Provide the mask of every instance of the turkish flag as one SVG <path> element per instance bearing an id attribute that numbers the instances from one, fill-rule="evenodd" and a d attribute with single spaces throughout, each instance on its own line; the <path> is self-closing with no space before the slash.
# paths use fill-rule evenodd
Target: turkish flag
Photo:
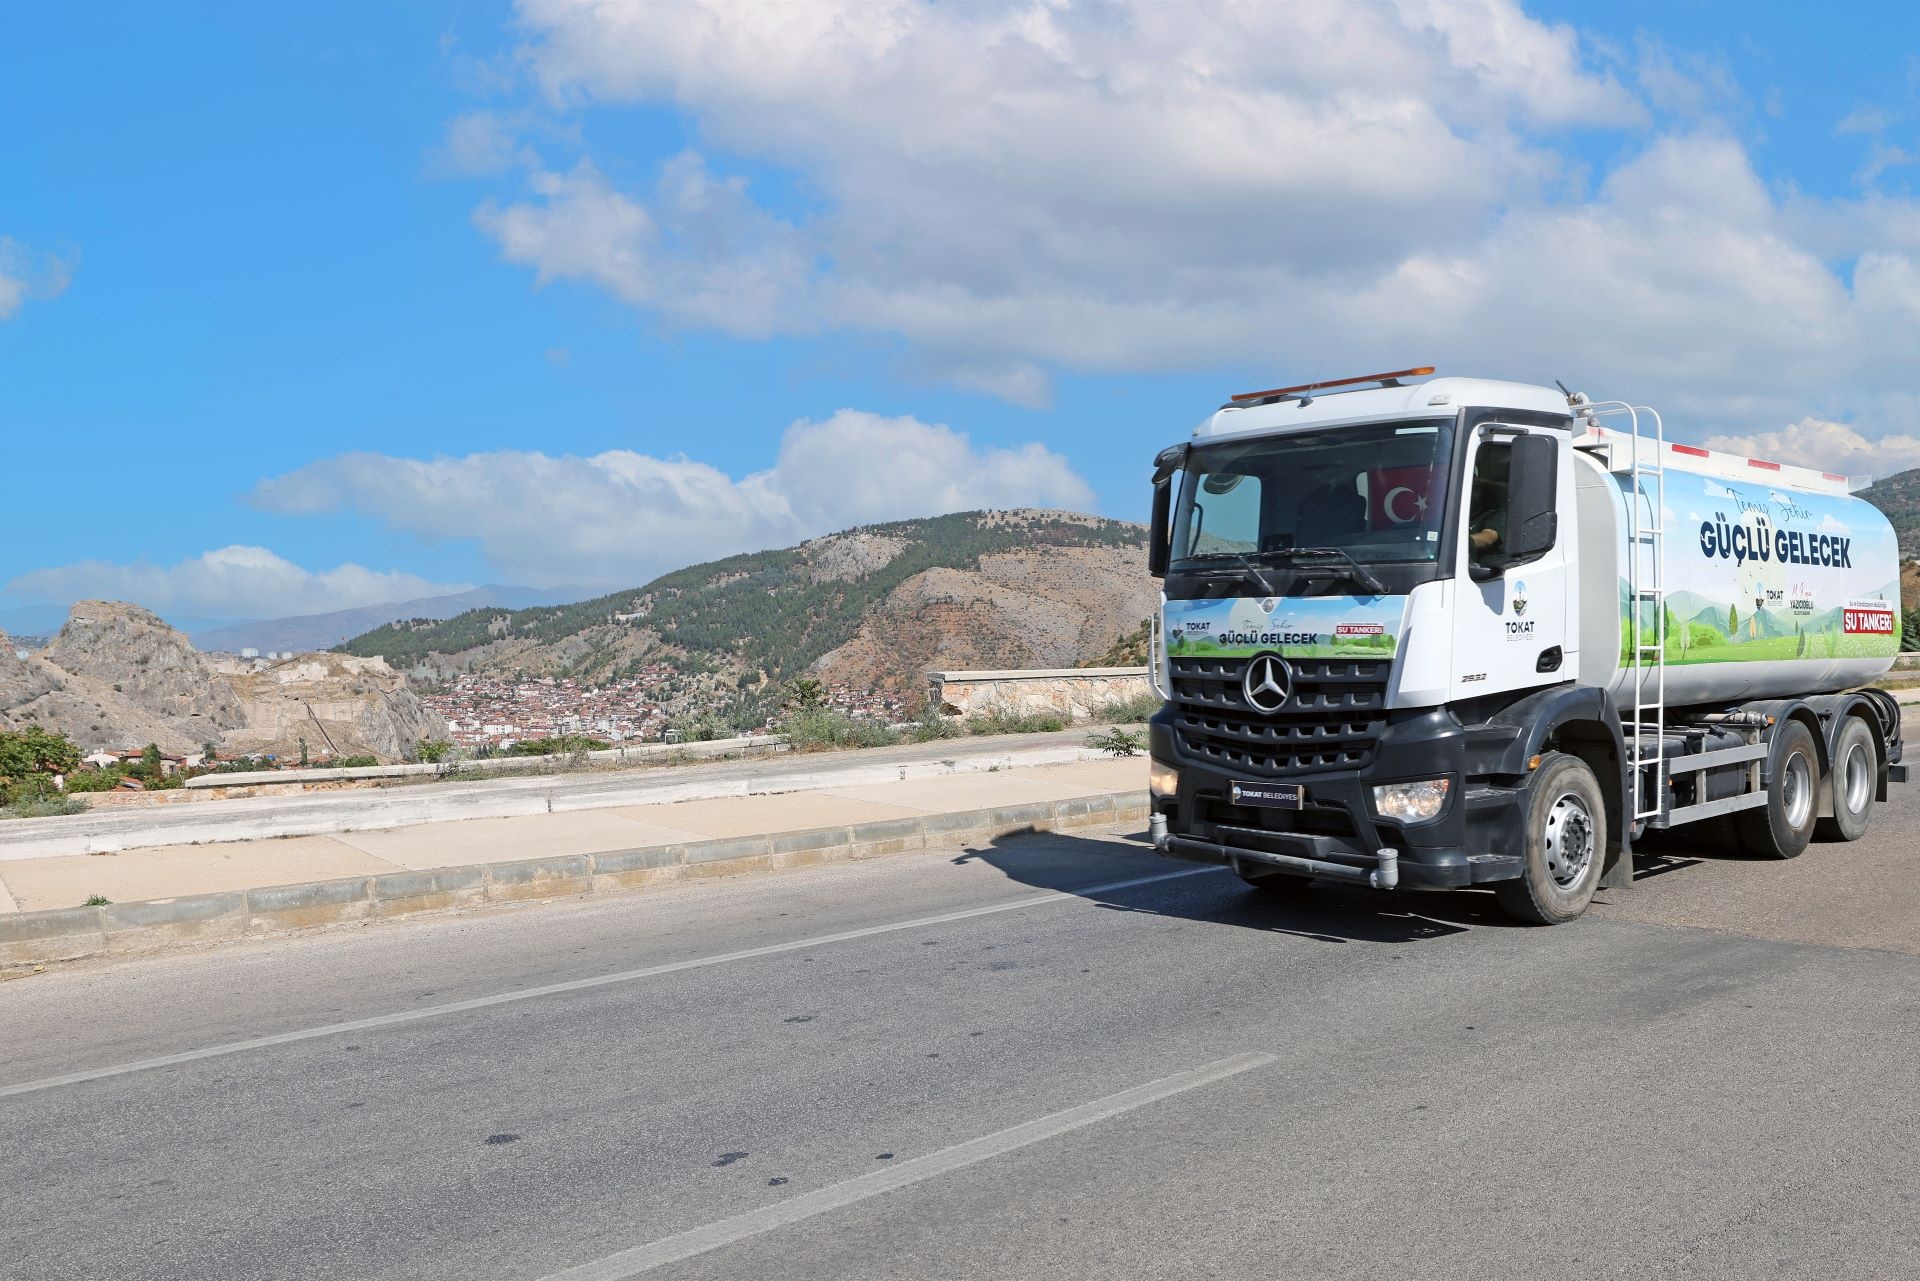
<path id="1" fill-rule="evenodd" d="M 1368 486 L 1370 527 L 1379 530 L 1401 525 L 1426 523 L 1430 500 L 1429 495 L 1433 474 L 1431 465 L 1394 468 L 1378 468 L 1369 472 Z"/>

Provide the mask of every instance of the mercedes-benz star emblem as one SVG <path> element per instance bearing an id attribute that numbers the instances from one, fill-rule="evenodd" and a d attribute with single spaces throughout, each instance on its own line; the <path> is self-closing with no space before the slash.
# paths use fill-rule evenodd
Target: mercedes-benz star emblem
<path id="1" fill-rule="evenodd" d="M 1247 704 L 1254 710 L 1267 715 L 1277 714 L 1290 698 L 1292 674 L 1289 665 L 1278 654 L 1264 653 L 1255 656 L 1250 660 L 1243 675 L 1243 691 Z"/>

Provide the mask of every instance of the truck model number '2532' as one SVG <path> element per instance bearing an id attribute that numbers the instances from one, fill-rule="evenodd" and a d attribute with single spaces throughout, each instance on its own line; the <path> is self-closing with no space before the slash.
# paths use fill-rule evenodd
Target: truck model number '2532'
<path id="1" fill-rule="evenodd" d="M 1422 369 L 1238 396 L 1156 461 L 1150 564 L 1164 591 L 1150 662 L 1163 709 L 1151 721 L 1152 838 L 1164 854 L 1223 862 L 1256 887 L 1285 893 L 1323 877 L 1389 889 L 1490 885 L 1511 915 L 1548 924 L 1580 916 L 1600 885 L 1630 882 L 1632 843 L 1650 830 L 1709 822 L 1750 852 L 1791 859 L 1814 837 L 1859 838 L 1891 783 L 1906 781 L 1897 705 L 1869 684 L 1892 666 L 1900 635 L 1897 542 L 1888 521 L 1839 475 L 1669 443 L 1653 410 L 1527 384 L 1430 376 Z"/>

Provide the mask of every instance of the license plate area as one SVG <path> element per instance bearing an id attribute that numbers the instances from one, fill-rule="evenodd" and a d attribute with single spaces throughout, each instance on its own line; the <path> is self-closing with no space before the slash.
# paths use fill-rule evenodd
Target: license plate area
<path id="1" fill-rule="evenodd" d="M 1303 808 L 1305 800 L 1304 785 L 1296 783 L 1276 783 L 1231 781 L 1228 788 L 1230 802 L 1235 805 L 1298 811 Z"/>

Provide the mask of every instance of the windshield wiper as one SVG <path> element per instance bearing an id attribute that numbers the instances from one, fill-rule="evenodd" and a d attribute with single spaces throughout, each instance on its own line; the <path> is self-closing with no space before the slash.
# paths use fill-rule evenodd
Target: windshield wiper
<path id="1" fill-rule="evenodd" d="M 1279 596 L 1279 592 L 1245 553 L 1233 552 L 1215 552 L 1186 557 L 1189 562 L 1199 560 L 1232 560 L 1245 570 L 1266 596 Z M 1197 572 L 1203 576 L 1220 577 L 1219 571 L 1202 568 Z"/>
<path id="2" fill-rule="evenodd" d="M 1269 554 L 1292 561 L 1309 560 L 1329 560 L 1343 563 L 1344 571 L 1340 576 L 1348 578 L 1377 595 L 1387 595 L 1387 589 L 1383 583 L 1345 550 L 1334 547 L 1294 547 L 1277 550 Z"/>

